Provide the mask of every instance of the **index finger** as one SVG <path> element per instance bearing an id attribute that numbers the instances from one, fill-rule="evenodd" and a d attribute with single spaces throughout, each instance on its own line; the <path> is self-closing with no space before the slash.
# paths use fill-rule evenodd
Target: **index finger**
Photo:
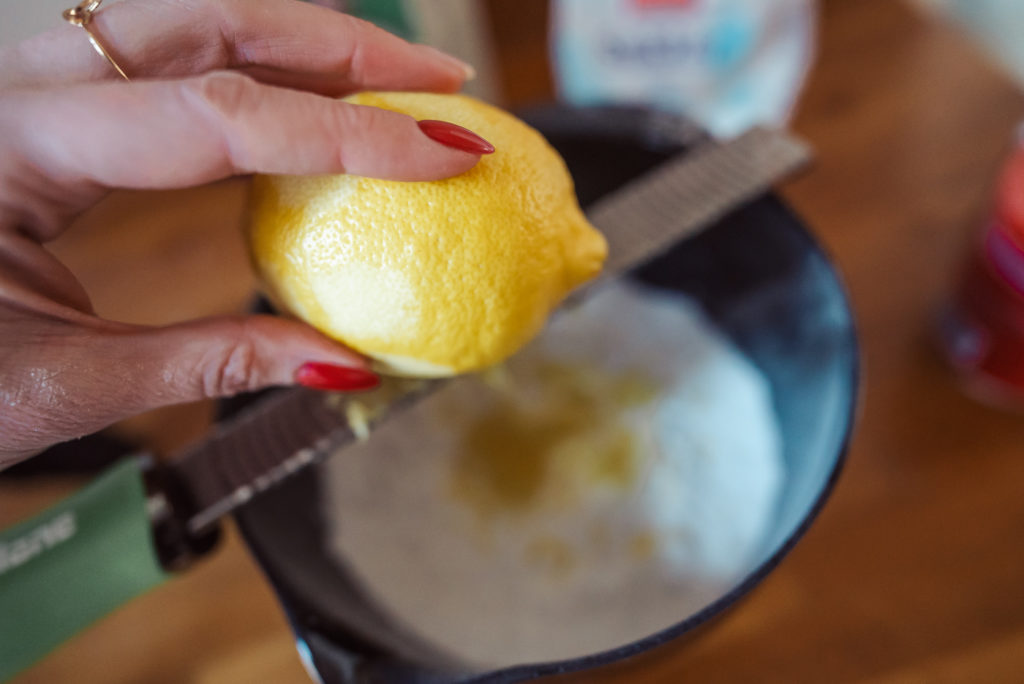
<path id="1" fill-rule="evenodd" d="M 429 46 L 411 44 L 360 19 L 297 0 L 196 0 L 169 2 L 158 0 L 129 0 L 100 9 L 89 27 L 98 34 L 109 52 L 132 79 L 182 77 L 225 68 L 239 69 L 264 82 L 329 95 L 342 95 L 359 89 L 455 92 L 473 71 L 466 64 Z M 0 88 L 51 86 L 119 78 L 107 62 L 93 50 L 83 29 L 67 25 L 23 42 L 0 53 Z"/>
<path id="2" fill-rule="evenodd" d="M 0 230 L 6 224 L 42 243 L 54 238 L 68 223 L 67 219 L 90 205 L 111 188 L 154 189 L 179 188 L 248 173 L 303 174 L 350 174 L 403 181 L 425 181 L 450 177 L 468 171 L 483 154 L 463 151 L 431 139 L 410 115 L 263 84 L 237 73 L 220 70 L 189 79 L 91 84 L 72 88 L 29 91 L 0 96 L 0 179 Z"/>

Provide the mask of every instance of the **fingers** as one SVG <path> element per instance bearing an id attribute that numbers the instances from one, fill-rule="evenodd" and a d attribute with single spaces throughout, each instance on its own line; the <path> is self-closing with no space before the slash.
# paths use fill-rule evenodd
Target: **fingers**
<path id="1" fill-rule="evenodd" d="M 179 81 L 98 84 L 56 91 L 36 91 L 8 95 L 0 106 L 0 211 L 35 215 L 36 238 L 51 239 L 69 216 L 95 201 L 106 188 L 177 188 L 253 172 L 289 174 L 345 173 L 405 181 L 433 180 L 456 175 L 472 167 L 480 156 L 443 145 L 427 137 L 411 117 L 375 108 L 359 106 L 312 94 L 264 85 L 236 73 L 223 71 Z M 38 198 L 32 208 L 23 206 L 33 198 Z"/>
<path id="2" fill-rule="evenodd" d="M 105 7 L 95 14 L 91 27 L 131 79 L 183 77 L 223 68 L 239 68 L 268 83 L 338 96 L 359 89 L 457 91 L 472 70 L 462 62 L 430 47 L 410 44 L 361 20 L 298 0 L 133 0 Z M 0 87 L 11 88 L 77 84 L 94 80 L 113 80 L 119 78 L 103 58 L 92 49 L 82 28 L 63 26 L 0 53 Z"/>
<path id="3" fill-rule="evenodd" d="M 0 414 L 0 468 L 55 443 L 88 434 L 129 416 L 161 406 L 207 398 L 223 397 L 278 385 L 289 385 L 309 377 L 311 367 L 318 387 L 354 391 L 373 387 L 377 381 L 362 357 L 334 343 L 302 323 L 274 317 L 255 316 L 218 318 L 153 329 L 98 322 L 92 328 L 61 321 L 31 321 L 19 329 L 31 331 L 32 343 L 9 349 L 0 363 L 4 379 L 0 392 L 5 408 Z"/>

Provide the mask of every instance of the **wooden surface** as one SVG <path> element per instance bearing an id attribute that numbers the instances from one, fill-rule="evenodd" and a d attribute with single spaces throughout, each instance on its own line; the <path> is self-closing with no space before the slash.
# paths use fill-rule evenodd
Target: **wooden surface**
<path id="1" fill-rule="evenodd" d="M 848 466 L 829 505 L 803 541 L 753 595 L 699 639 L 675 645 L 579 682 L 1019 682 L 1024 671 L 1024 418 L 991 410 L 966 399 L 929 344 L 931 317 L 944 296 L 969 237 L 986 214 L 994 175 L 1008 149 L 1011 129 L 1024 115 L 1024 96 L 959 36 L 894 0 L 831 0 L 823 9 L 821 51 L 794 124 L 816 146 L 820 160 L 813 172 L 785 189 L 785 195 L 815 229 L 843 271 L 857 311 L 865 357 L 862 411 Z M 258 571 L 233 532 L 215 557 L 101 622 L 20 678 L 17 683 L 306 682 L 283 619 Z M 101 312 L 120 318 L 156 322 L 245 307 L 251 284 L 236 231 L 243 184 L 235 181 L 184 193 L 115 195 L 56 248 L 87 284 Z M 503 47 L 505 87 L 512 105 L 546 92 L 541 33 L 527 34 Z M 184 407 L 134 421 L 123 429 L 163 448 L 201 432 L 209 407 Z M 69 490 L 70 483 L 17 484 L 0 481 L 0 526 Z"/>

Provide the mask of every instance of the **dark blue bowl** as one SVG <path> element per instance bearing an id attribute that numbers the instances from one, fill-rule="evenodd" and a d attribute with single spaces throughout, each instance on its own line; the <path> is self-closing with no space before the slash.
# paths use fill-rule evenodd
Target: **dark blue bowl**
<path id="1" fill-rule="evenodd" d="M 237 514 L 244 536 L 276 590 L 292 624 L 304 659 L 323 682 L 510 682 L 590 668 L 627 658 L 693 631 L 738 601 L 773 569 L 804 533 L 826 500 L 840 471 L 854 418 L 858 378 L 858 350 L 850 308 L 842 286 L 826 255 L 793 213 L 774 196 L 765 196 L 736 211 L 714 228 L 674 248 L 631 275 L 649 284 L 695 297 L 720 328 L 757 365 L 769 381 L 783 441 L 786 478 L 772 533 L 749 573 L 730 590 L 694 614 L 682 614 L 674 626 L 604 652 L 561 662 L 528 663 L 488 673 L 451 672 L 442 656 L 386 618 L 361 591 L 358 582 L 325 552 L 326 529 L 320 517 L 318 470 L 312 469 L 259 497 Z M 670 116 L 635 110 L 574 110 L 551 108 L 526 115 L 565 156 L 584 206 L 689 145 L 694 130 Z"/>

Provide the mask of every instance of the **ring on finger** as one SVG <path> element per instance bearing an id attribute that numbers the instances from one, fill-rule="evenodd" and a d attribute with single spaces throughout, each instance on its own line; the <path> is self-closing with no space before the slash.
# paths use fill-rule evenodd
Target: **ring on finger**
<path id="1" fill-rule="evenodd" d="M 70 24 L 81 27 L 86 31 L 89 40 L 94 49 L 116 70 L 119 75 L 127 81 L 130 80 L 125 72 L 117 63 L 104 46 L 95 31 L 90 27 L 93 17 L 100 7 L 102 0 L 83 0 L 78 5 L 63 12 L 62 16 Z"/>

